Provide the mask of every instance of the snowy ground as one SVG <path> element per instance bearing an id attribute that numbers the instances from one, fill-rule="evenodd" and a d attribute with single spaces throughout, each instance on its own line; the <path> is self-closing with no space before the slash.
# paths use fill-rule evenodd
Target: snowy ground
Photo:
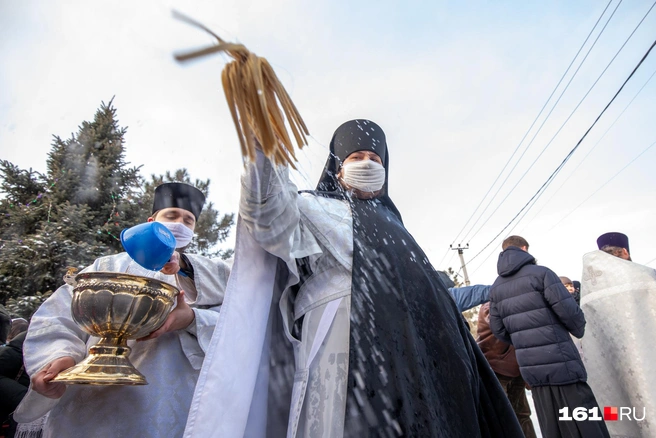
<path id="1" fill-rule="evenodd" d="M 527 390 L 526 393 L 529 405 L 530 405 L 531 413 L 531 418 L 537 438 L 542 438 L 542 434 L 541 433 L 537 416 L 532 396 L 531 391 Z"/>

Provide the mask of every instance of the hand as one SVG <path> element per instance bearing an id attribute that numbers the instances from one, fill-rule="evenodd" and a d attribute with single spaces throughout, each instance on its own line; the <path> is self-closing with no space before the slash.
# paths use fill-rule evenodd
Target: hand
<path id="1" fill-rule="evenodd" d="M 184 299 L 185 292 L 181 290 L 177 298 L 177 306 L 168 316 L 163 325 L 158 329 L 145 337 L 138 339 L 139 342 L 156 338 L 165 333 L 186 328 L 195 320 L 195 314 L 191 308 Z"/>
<path id="2" fill-rule="evenodd" d="M 173 255 L 172 255 L 170 260 L 164 266 L 161 270 L 161 272 L 167 275 L 173 275 L 178 273 L 180 269 L 180 256 L 178 252 L 174 251 Z"/>
<path id="3" fill-rule="evenodd" d="M 66 357 L 62 357 L 55 360 L 44 367 L 31 378 L 32 387 L 35 391 L 44 396 L 49 398 L 56 399 L 62 397 L 66 389 L 65 383 L 51 382 L 60 372 L 75 365 L 75 360 L 71 357 Z"/>

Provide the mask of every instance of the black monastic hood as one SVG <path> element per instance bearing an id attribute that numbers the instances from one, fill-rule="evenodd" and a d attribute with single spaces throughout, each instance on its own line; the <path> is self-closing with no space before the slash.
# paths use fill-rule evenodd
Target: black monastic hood
<path id="1" fill-rule="evenodd" d="M 356 119 L 344 123 L 336 130 L 330 143 L 330 153 L 316 189 L 318 194 L 333 197 L 342 197 L 344 192 L 336 177 L 343 162 L 351 153 L 364 150 L 374 152 L 381 158 L 386 174 L 381 196 L 377 198 L 381 203 L 387 207 L 401 220 L 401 216 L 398 210 L 388 195 L 389 155 L 384 131 L 374 122 L 364 119 Z"/>

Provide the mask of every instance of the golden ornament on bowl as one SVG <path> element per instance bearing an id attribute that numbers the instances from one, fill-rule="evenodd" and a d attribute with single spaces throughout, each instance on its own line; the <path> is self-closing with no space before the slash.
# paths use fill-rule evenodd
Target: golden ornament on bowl
<path id="1" fill-rule="evenodd" d="M 127 340 L 144 337 L 156 330 L 164 323 L 180 291 L 172 285 L 156 279 L 128 274 L 111 272 L 85 272 L 75 276 L 72 282 L 74 287 L 71 311 L 74 320 L 84 331 L 93 336 L 100 337 L 100 341 L 90 348 L 88 357 L 78 364 L 60 373 L 53 381 L 69 384 L 112 385 L 147 385 L 145 377 L 131 364 L 128 358 L 131 349 L 127 344 Z"/>

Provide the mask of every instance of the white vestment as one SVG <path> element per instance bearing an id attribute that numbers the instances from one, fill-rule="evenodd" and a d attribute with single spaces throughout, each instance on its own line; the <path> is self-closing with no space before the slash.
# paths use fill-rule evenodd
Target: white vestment
<path id="1" fill-rule="evenodd" d="M 249 164 L 243 176 L 234 264 L 227 289 L 221 316 L 210 345 L 193 399 L 184 438 L 264 438 L 339 438 L 344 435 L 348 392 L 351 297 L 354 248 L 353 214 L 348 200 L 328 198 L 309 193 L 298 194 L 295 185 L 289 181 L 288 168 L 276 168 L 258 151 L 257 164 Z M 468 379 L 475 362 L 463 362 L 462 373 L 457 379 Z M 511 407 L 505 398 L 496 406 L 512 415 Z M 519 426 L 508 425 L 508 436 L 518 436 Z M 475 394 L 476 405 L 491 407 L 490 398 L 480 401 Z M 503 397 L 502 390 L 495 378 L 491 386 Z M 485 382 L 476 382 L 482 400 Z M 488 375 L 494 379 L 491 368 Z"/>
<path id="2" fill-rule="evenodd" d="M 581 300 L 581 305 L 587 320 L 586 334 L 582 339 L 583 358 L 588 375 L 588 381 L 600 406 L 635 408 L 637 417 L 642 417 L 645 409 L 646 415 L 643 421 L 630 421 L 625 418 L 618 421 L 605 421 L 612 437 L 656 437 L 656 372 L 653 367 L 656 362 L 656 349 L 653 344 L 656 337 L 656 271 L 652 268 L 618 258 L 601 251 L 596 251 L 584 255 Z"/>
<path id="3" fill-rule="evenodd" d="M 187 299 L 195 314 L 195 321 L 184 330 L 166 333 L 155 339 L 141 342 L 128 341 L 132 350 L 129 356 L 130 361 L 147 378 L 148 386 L 105 386 L 69 385 L 61 399 L 50 399 L 30 390 L 17 410 L 14 417 L 19 423 L 32 421 L 51 411 L 44 428 L 44 437 L 182 437 L 192 396 L 206 350 L 217 322 L 230 270 L 229 265 L 220 260 L 212 260 L 196 255 L 187 255 L 194 272 L 195 291 L 190 291 L 190 281 L 177 281 L 179 277 L 146 270 L 131 260 L 125 252 L 116 255 L 100 258 L 82 272 L 97 271 L 121 272 L 155 278 L 177 286 L 188 292 Z M 72 287 L 63 284 L 39 309 L 33 317 L 23 349 L 27 372 L 32 375 L 57 358 L 71 355 L 78 363 L 86 357 L 89 348 L 100 339 L 89 336 L 78 327 L 71 317 Z"/>
<path id="4" fill-rule="evenodd" d="M 324 437 L 336 438 L 343 435 L 348 365 L 352 251 L 352 217 L 348 202 L 306 194 L 298 195 L 296 187 L 289 180 L 286 168 L 274 169 L 259 151 L 257 165 L 250 164 L 242 179 L 242 193 L 237 231 L 236 256 L 219 322 L 205 360 L 189 415 L 185 437 L 205 438 L 212 437 Z M 286 403 L 288 418 L 268 418 L 267 406 L 270 401 L 269 348 L 273 321 L 281 316 L 284 334 L 293 347 L 295 365 L 291 394 Z M 298 282 L 296 259 L 306 258 L 312 267 L 313 276 L 305 282 L 291 302 L 289 286 Z M 294 322 L 303 317 L 302 333 L 299 339 L 292 334 Z"/>

